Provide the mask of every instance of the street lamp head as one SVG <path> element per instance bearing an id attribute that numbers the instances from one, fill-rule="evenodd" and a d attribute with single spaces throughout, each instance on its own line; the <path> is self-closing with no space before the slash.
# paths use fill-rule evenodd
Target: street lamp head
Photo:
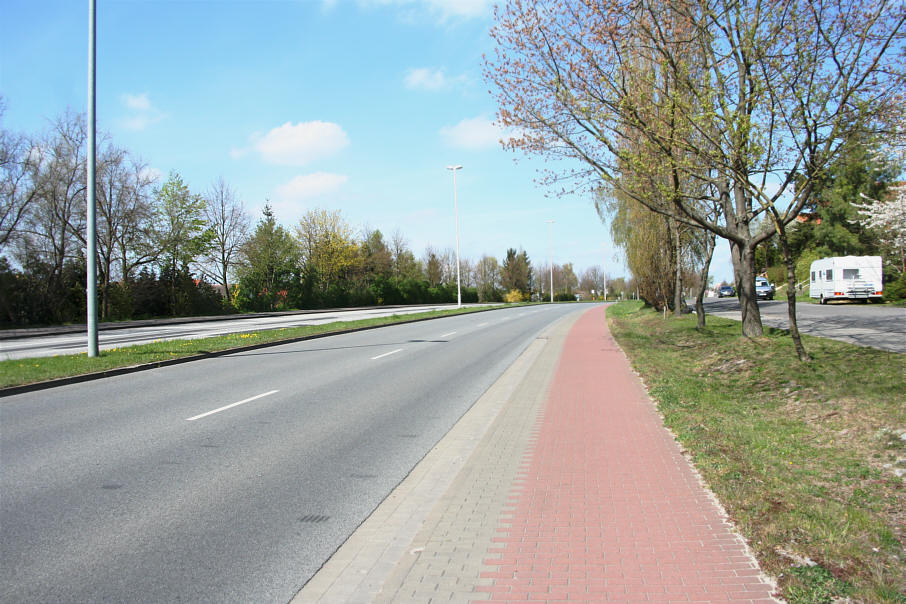
<path id="1" fill-rule="evenodd" d="M 456 170 L 462 169 L 464 167 L 461 165 L 450 165 L 452 166 L 447 166 L 447 169 L 455 171 Z"/>

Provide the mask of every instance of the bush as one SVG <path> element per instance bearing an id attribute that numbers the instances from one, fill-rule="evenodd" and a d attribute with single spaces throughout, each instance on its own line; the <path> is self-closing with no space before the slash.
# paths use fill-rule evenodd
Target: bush
<path id="1" fill-rule="evenodd" d="M 507 292 L 504 296 L 504 302 L 509 303 L 519 303 L 525 301 L 526 299 L 525 295 L 520 290 L 514 289 Z"/>
<path id="2" fill-rule="evenodd" d="M 773 283 L 775 287 L 787 283 L 787 270 L 785 264 L 781 264 L 770 267 L 765 271 L 769 282 Z"/>
<path id="3" fill-rule="evenodd" d="M 899 278 L 884 285 L 884 299 L 888 301 L 902 300 L 906 298 L 906 274 L 902 274 Z"/>

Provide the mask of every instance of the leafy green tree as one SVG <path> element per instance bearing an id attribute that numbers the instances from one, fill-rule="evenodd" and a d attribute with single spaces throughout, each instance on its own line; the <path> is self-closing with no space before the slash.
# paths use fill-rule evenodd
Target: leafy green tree
<path id="1" fill-rule="evenodd" d="M 823 256 L 852 255 L 868 255 L 877 253 L 879 241 L 876 232 L 864 225 L 856 205 L 863 201 L 861 195 L 873 199 L 883 199 L 886 191 L 893 183 L 897 175 L 897 168 L 880 157 L 878 146 L 861 142 L 848 145 L 816 185 L 805 211 L 813 214 L 814 218 L 796 228 L 796 236 L 790 239 L 795 251 L 811 248 L 816 250 Z"/>
<path id="2" fill-rule="evenodd" d="M 565 263 L 554 267 L 554 285 L 555 293 L 564 293 L 571 297 L 579 284 L 579 280 L 574 271 L 572 263 Z"/>
<path id="3" fill-rule="evenodd" d="M 435 248 L 429 246 L 426 250 L 424 256 L 425 276 L 429 285 L 433 287 L 441 284 L 443 280 L 444 272 L 442 259 L 434 249 Z"/>
<path id="4" fill-rule="evenodd" d="M 156 201 L 153 219 L 153 238 L 156 248 L 159 252 L 158 261 L 161 273 L 161 279 L 167 279 L 170 298 L 170 314 L 177 315 L 185 311 L 188 293 L 180 290 L 180 285 L 185 283 L 184 276 L 189 274 L 189 267 L 207 248 L 211 239 L 211 234 L 207 227 L 204 216 L 205 202 L 201 196 L 192 193 L 179 174 L 174 170 L 156 192 Z"/>
<path id="5" fill-rule="evenodd" d="M 393 271 L 393 256 L 390 249 L 384 240 L 381 230 L 365 231 L 361 248 L 364 262 L 364 269 L 368 277 L 389 279 Z"/>
<path id="6" fill-rule="evenodd" d="M 662 310 L 670 305 L 675 287 L 675 260 L 672 254 L 672 246 L 662 244 L 672 239 L 672 235 L 667 217 L 648 211 L 639 203 L 629 200 L 616 205 L 611 224 L 611 231 L 614 244 L 623 250 L 627 266 L 632 274 L 639 296 L 655 309 Z"/>
<path id="7" fill-rule="evenodd" d="M 342 287 L 342 281 L 349 277 L 350 273 L 357 269 L 360 262 L 359 249 L 352 227 L 343 219 L 340 211 L 331 211 L 319 209 L 308 210 L 295 229 L 301 249 L 303 266 L 322 296 L 333 287 Z"/>
<path id="8" fill-rule="evenodd" d="M 532 287 L 532 274 L 531 263 L 526 252 L 523 250 L 518 252 L 513 248 L 509 248 L 500 269 L 500 282 L 501 286 L 505 291 L 510 292 L 514 290 L 521 292 L 523 296 L 530 295 Z"/>
<path id="9" fill-rule="evenodd" d="M 245 243 L 240 248 L 238 269 L 239 283 L 239 291 L 236 297 L 240 308 L 246 310 L 274 310 L 287 304 L 287 300 L 298 282 L 298 274 L 301 261 L 301 253 L 297 242 L 287 230 L 277 224 L 275 216 L 270 206 L 266 205 L 255 230 Z"/>

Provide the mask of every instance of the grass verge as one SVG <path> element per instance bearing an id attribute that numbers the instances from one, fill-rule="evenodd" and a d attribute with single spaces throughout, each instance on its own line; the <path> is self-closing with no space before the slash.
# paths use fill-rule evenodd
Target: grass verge
<path id="1" fill-rule="evenodd" d="M 264 344 L 284 342 L 360 329 L 488 310 L 497 307 L 475 307 L 460 309 L 452 309 L 351 321 L 340 321 L 325 324 L 239 333 L 199 339 L 183 340 L 161 340 L 146 344 L 103 350 L 98 357 L 89 358 L 86 353 L 68 355 L 0 361 L 0 389 L 62 378 L 71 377 L 146 364 L 153 364 Z"/>
<path id="2" fill-rule="evenodd" d="M 900 474 L 906 473 L 906 356 L 815 337 L 802 336 L 814 362 L 799 364 L 786 331 L 770 329 L 759 339 L 742 338 L 738 322 L 708 316 L 708 329 L 697 331 L 694 317 L 665 319 L 634 301 L 611 306 L 608 315 L 612 333 L 645 381 L 664 418 L 750 544 L 765 571 L 777 577 L 784 597 L 795 603 L 819 603 L 847 599 L 864 602 L 906 602 L 906 486 Z"/>

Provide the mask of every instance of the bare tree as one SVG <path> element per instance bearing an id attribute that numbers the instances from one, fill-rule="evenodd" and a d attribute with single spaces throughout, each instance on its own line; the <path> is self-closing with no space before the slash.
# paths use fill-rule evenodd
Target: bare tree
<path id="1" fill-rule="evenodd" d="M 487 255 L 483 255 L 475 266 L 474 273 L 474 279 L 478 290 L 479 302 L 495 301 L 499 300 L 499 293 L 498 288 L 500 284 L 500 277 L 498 261 L 495 257 Z"/>
<path id="2" fill-rule="evenodd" d="M 155 212 L 154 194 L 157 177 L 140 162 L 131 159 L 128 165 L 129 174 L 123 176 L 131 185 L 124 188 L 124 192 L 129 193 L 121 198 L 123 202 L 122 211 L 125 215 L 120 228 L 115 237 L 111 237 L 113 245 L 115 260 L 119 265 L 118 277 L 128 284 L 133 279 L 135 271 L 142 266 L 156 261 L 162 251 L 155 245 L 152 224 Z"/>
<path id="3" fill-rule="evenodd" d="M 205 202 L 204 215 L 210 235 L 210 242 L 198 266 L 204 274 L 223 287 L 223 293 L 228 304 L 231 300 L 230 281 L 238 261 L 238 251 L 248 238 L 251 220 L 242 202 L 231 187 L 220 176 L 204 196 Z"/>
<path id="4" fill-rule="evenodd" d="M 597 295 L 604 296 L 604 292 L 607 282 L 605 274 L 602 268 L 597 266 L 590 266 L 583 272 L 579 281 L 579 288 L 591 292 L 593 289 Z"/>
<path id="5" fill-rule="evenodd" d="M 414 279 L 421 278 L 422 274 L 422 268 L 412 251 L 408 248 L 408 243 L 405 237 L 398 228 L 392 236 L 390 249 L 392 257 L 393 273 L 394 277 L 399 281 L 406 279 Z"/>
<path id="6" fill-rule="evenodd" d="M 135 268 L 152 261 L 156 255 L 149 241 L 150 234 L 148 224 L 152 218 L 153 210 L 150 198 L 153 179 L 142 162 L 135 159 L 125 150 L 113 145 L 106 145 L 99 154 L 96 186 L 98 276 L 100 283 L 101 302 L 100 307 L 102 318 L 110 315 L 110 290 L 112 282 L 118 277 L 126 286 Z"/>
<path id="7" fill-rule="evenodd" d="M 469 258 L 460 257 L 461 283 L 463 287 L 476 287 L 476 283 L 474 275 L 475 267 L 473 261 Z"/>
<path id="8" fill-rule="evenodd" d="M 442 270 L 442 275 L 441 282 L 445 284 L 456 283 L 456 252 L 451 248 L 447 248 L 438 253 L 438 258 L 441 264 Z M 460 271 L 460 281 L 462 284 L 462 271 Z"/>
<path id="9" fill-rule="evenodd" d="M 0 251 L 4 248 L 15 234 L 18 227 L 25 217 L 30 205 L 37 195 L 37 189 L 32 181 L 37 167 L 38 154 L 33 152 L 33 146 L 29 139 L 0 127 Z M 0 121 L 5 111 L 5 103 L 0 96 Z"/>
<path id="10" fill-rule="evenodd" d="M 84 237 L 86 127 L 82 116 L 67 112 L 56 121 L 51 132 L 36 143 L 29 152 L 35 169 L 31 179 L 32 193 L 31 210 L 21 225 L 17 242 L 21 259 L 25 264 L 36 260 L 46 266 L 45 277 L 48 290 L 52 292 L 59 282 L 66 262 L 79 257 L 83 252 L 79 245 L 80 239 Z"/>

